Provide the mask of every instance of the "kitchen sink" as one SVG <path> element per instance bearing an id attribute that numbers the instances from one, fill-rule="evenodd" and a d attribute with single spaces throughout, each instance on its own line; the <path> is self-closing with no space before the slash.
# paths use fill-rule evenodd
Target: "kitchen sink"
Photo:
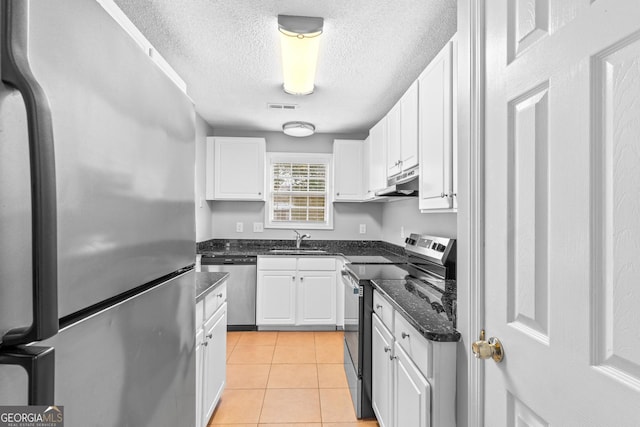
<path id="1" fill-rule="evenodd" d="M 276 249 L 272 249 L 268 252 L 275 254 L 311 254 L 326 253 L 327 251 L 319 249 L 309 248 L 278 248 Z"/>

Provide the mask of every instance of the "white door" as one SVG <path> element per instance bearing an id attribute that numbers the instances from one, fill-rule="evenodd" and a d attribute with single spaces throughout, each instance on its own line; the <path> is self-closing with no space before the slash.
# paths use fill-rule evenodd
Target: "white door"
<path id="1" fill-rule="evenodd" d="M 336 325 L 336 278 L 335 271 L 320 271 L 316 272 L 306 271 L 299 271 L 299 287 L 298 324 L 307 325 Z"/>
<path id="2" fill-rule="evenodd" d="M 392 357 L 393 343 L 393 336 L 384 325 L 378 316 L 375 313 L 372 317 L 372 406 L 380 427 L 392 427 L 393 379 L 393 361 Z"/>
<path id="3" fill-rule="evenodd" d="M 295 271 L 258 271 L 257 296 L 257 325 L 292 325 L 296 323 L 295 313 L 296 311 L 295 289 L 297 285 L 296 275 Z"/>
<path id="4" fill-rule="evenodd" d="M 398 174 L 402 171 L 401 156 L 402 143 L 401 140 L 402 136 L 401 117 L 401 103 L 400 99 L 387 114 L 387 144 L 386 151 L 387 173 L 387 177 L 391 177 Z"/>
<path id="5" fill-rule="evenodd" d="M 485 311 L 487 335 L 501 339 L 506 354 L 502 363 L 485 360 L 485 427 L 529 426 L 582 427 L 638 427 L 640 421 L 640 0 L 600 0 L 530 1 L 498 0 L 486 2 L 485 199 Z"/>
<path id="6" fill-rule="evenodd" d="M 395 367 L 393 377 L 394 404 L 393 408 L 394 420 L 394 427 L 427 427 L 431 426 L 431 403 L 430 386 L 428 382 L 398 343 L 396 342 L 394 346 L 394 353 Z"/>
<path id="7" fill-rule="evenodd" d="M 401 164 L 402 170 L 407 170 L 418 165 L 418 120 L 419 116 L 418 109 L 418 83 L 416 80 L 407 90 L 400 101 L 401 107 Z"/>

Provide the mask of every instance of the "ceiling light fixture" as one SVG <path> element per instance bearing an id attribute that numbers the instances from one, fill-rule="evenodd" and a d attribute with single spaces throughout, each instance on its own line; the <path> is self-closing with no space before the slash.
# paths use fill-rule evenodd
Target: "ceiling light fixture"
<path id="1" fill-rule="evenodd" d="M 282 15 L 278 15 L 278 26 L 280 34 L 284 85 L 283 86 L 285 92 L 295 95 L 307 95 L 313 93 L 320 38 L 323 31 L 323 18 Z"/>
<path id="2" fill-rule="evenodd" d="M 298 121 L 294 121 L 283 124 L 283 132 L 287 135 L 295 137 L 305 137 L 313 135 L 315 131 L 315 127 L 312 123 Z"/>

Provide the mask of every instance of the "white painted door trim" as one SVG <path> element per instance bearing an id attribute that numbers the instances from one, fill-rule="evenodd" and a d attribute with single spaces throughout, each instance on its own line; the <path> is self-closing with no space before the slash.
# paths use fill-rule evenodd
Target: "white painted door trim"
<path id="1" fill-rule="evenodd" d="M 458 61 L 458 126 L 459 174 L 460 190 L 458 196 L 459 207 L 458 214 L 458 292 L 459 328 L 463 337 L 461 360 L 464 362 L 466 373 L 466 391 L 466 396 L 458 396 L 467 401 L 458 406 L 458 417 L 467 417 L 459 420 L 459 425 L 470 427 L 484 427 L 484 365 L 474 358 L 471 351 L 471 343 L 478 339 L 478 334 L 484 323 L 484 261 L 483 257 L 484 227 L 484 23 L 485 0 L 472 0 L 470 1 L 458 1 L 458 32 L 459 36 Z"/>

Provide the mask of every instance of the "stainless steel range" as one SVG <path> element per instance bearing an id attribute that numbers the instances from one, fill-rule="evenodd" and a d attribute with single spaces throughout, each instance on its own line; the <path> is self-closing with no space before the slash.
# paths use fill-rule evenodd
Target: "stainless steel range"
<path id="1" fill-rule="evenodd" d="M 373 293 L 372 280 L 405 280 L 413 285 L 417 296 L 427 300 L 455 325 L 455 301 L 442 301 L 452 295 L 447 286 L 455 276 L 456 243 L 455 239 L 413 234 L 405 240 L 405 249 L 408 263 L 376 263 L 376 257 L 355 259 L 343 269 L 342 275 L 345 292 L 345 343 L 344 358 L 345 370 L 357 418 L 369 418 L 374 416 L 371 404 L 372 388 L 371 353 L 371 322 L 373 310 Z"/>

